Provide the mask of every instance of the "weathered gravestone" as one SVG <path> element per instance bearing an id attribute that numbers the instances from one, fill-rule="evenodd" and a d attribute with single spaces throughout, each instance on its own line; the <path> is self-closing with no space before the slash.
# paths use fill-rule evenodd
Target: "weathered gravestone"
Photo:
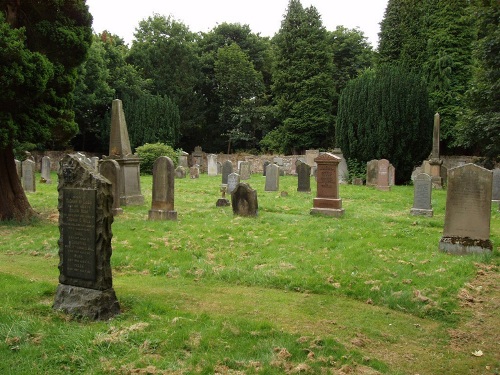
<path id="1" fill-rule="evenodd" d="M 16 159 L 15 158 L 16 171 L 19 178 L 21 181 L 22 175 L 22 165 L 21 161 L 20 161 Z"/>
<path id="2" fill-rule="evenodd" d="M 207 172 L 208 176 L 217 176 L 217 155 L 215 154 L 211 154 L 207 155 L 207 164 L 208 164 L 207 168 Z"/>
<path id="3" fill-rule="evenodd" d="M 120 164 L 121 179 L 120 206 L 135 205 L 142 205 L 144 202 L 144 197 L 141 193 L 140 182 L 140 159 L 136 156 L 132 154 L 127 126 L 121 100 L 115 99 L 112 103 L 111 124 L 109 150 L 109 156 L 104 158 L 116 160 Z"/>
<path id="4" fill-rule="evenodd" d="M 233 165 L 231 161 L 229 160 L 227 160 L 223 163 L 222 168 L 222 184 L 228 185 L 228 178 L 229 174 L 233 173 Z"/>
<path id="5" fill-rule="evenodd" d="M 177 213 L 174 209 L 174 184 L 175 178 L 174 163 L 169 157 L 161 156 L 154 162 L 153 167 L 152 205 L 148 215 L 148 220 L 177 220 Z"/>
<path id="6" fill-rule="evenodd" d="M 242 180 L 246 180 L 250 179 L 251 172 L 250 167 L 250 163 L 247 161 L 242 161 L 239 166 L 239 172 L 241 181 Z"/>
<path id="7" fill-rule="evenodd" d="M 218 175 L 222 174 L 222 163 L 218 161 L 217 162 L 217 173 Z"/>
<path id="8" fill-rule="evenodd" d="M 346 161 L 340 148 L 335 148 L 331 153 L 336 156 L 340 158 L 340 160 L 341 160 L 339 164 L 338 171 L 339 183 L 347 183 L 349 180 L 349 176 L 348 167 Z"/>
<path id="9" fill-rule="evenodd" d="M 267 166 L 266 170 L 265 191 L 278 191 L 279 187 L 279 166 L 275 164 L 271 164 Z"/>
<path id="10" fill-rule="evenodd" d="M 322 214 L 335 217 L 340 217 L 344 215 L 344 210 L 342 207 L 342 201 L 339 197 L 339 190 L 338 167 L 341 159 L 330 153 L 323 153 L 315 159 L 317 166 L 317 196 L 313 201 L 313 207 L 310 212 L 312 214 Z"/>
<path id="11" fill-rule="evenodd" d="M 230 205 L 230 203 L 228 199 L 226 198 L 226 194 L 228 186 L 228 185 L 221 184 L 220 189 L 220 190 L 222 197 L 217 200 L 216 205 L 218 207 L 225 207 Z"/>
<path id="12" fill-rule="evenodd" d="M 179 179 L 187 178 L 186 177 L 186 168 L 182 166 L 179 165 L 175 170 L 175 177 Z"/>
<path id="13" fill-rule="evenodd" d="M 112 211 L 114 216 L 121 214 L 123 210 L 120 206 L 120 193 L 121 189 L 120 186 L 122 182 L 121 179 L 120 166 L 116 160 L 108 159 L 101 162 L 99 166 L 99 173 L 111 182 L 112 186 L 113 206 Z"/>
<path id="14" fill-rule="evenodd" d="M 197 167 L 203 171 L 203 152 L 201 147 L 197 145 L 191 155 L 192 166 L 197 165 L 199 166 Z"/>
<path id="15" fill-rule="evenodd" d="M 229 174 L 228 178 L 227 189 L 227 193 L 232 194 L 240 182 L 240 176 L 238 173 L 234 173 Z"/>
<path id="16" fill-rule="evenodd" d="M 265 161 L 263 164 L 263 174 L 264 178 L 266 176 L 266 172 L 267 166 L 271 164 L 271 162 L 269 161 Z"/>
<path id="17" fill-rule="evenodd" d="M 199 178 L 200 170 L 198 165 L 193 165 L 195 166 L 190 167 L 190 178 L 193 179 L 197 179 Z"/>
<path id="18" fill-rule="evenodd" d="M 492 251 L 492 244 L 490 240 L 490 228 L 492 185 L 492 172 L 486 169 L 473 164 L 468 164 L 460 167 L 453 168 L 448 171 L 448 183 L 444 229 L 439 245 L 440 251 L 456 254 L 481 253 Z"/>
<path id="19" fill-rule="evenodd" d="M 35 173 L 35 169 L 36 165 L 35 162 L 29 159 L 27 159 L 22 162 L 22 183 L 25 191 L 28 192 L 35 192 L 36 190 Z"/>
<path id="20" fill-rule="evenodd" d="M 70 314 L 95 320 L 106 320 L 120 313 L 120 307 L 112 286 L 112 277 L 110 260 L 112 253 L 111 241 L 112 237 L 111 225 L 113 221 L 111 183 L 89 166 L 82 162 L 74 155 L 67 155 L 60 161 L 58 190 L 59 194 L 58 204 L 60 237 L 59 242 L 59 284 L 57 289 L 53 308 Z"/>
<path id="21" fill-rule="evenodd" d="M 500 169 L 496 167 L 493 171 L 492 193 L 492 201 L 496 202 L 500 202 Z"/>
<path id="22" fill-rule="evenodd" d="M 254 217 L 258 215 L 258 208 L 257 191 L 253 189 L 246 183 L 240 183 L 231 195 L 231 202 L 234 215 L 245 216 L 252 216 Z"/>
<path id="23" fill-rule="evenodd" d="M 395 184 L 395 167 L 391 164 L 390 163 L 388 168 L 389 182 L 389 186 L 394 186 Z"/>
<path id="24" fill-rule="evenodd" d="M 93 167 L 95 170 L 99 170 L 99 158 L 97 157 L 91 157 L 90 159 Z"/>
<path id="25" fill-rule="evenodd" d="M 178 158 L 178 166 L 184 167 L 185 169 L 189 168 L 188 163 L 188 158 L 189 154 L 188 153 L 184 151 L 180 151 Z"/>
<path id="26" fill-rule="evenodd" d="M 385 159 L 382 159 L 378 161 L 377 183 L 376 188 L 377 190 L 388 191 L 390 190 L 390 176 L 389 171 L 390 165 L 389 161 Z"/>
<path id="27" fill-rule="evenodd" d="M 296 163 L 296 170 L 298 177 L 298 186 L 297 191 L 300 192 L 311 192 L 310 181 L 311 177 L 311 167 L 307 164 L 299 160 Z"/>
<path id="28" fill-rule="evenodd" d="M 366 183 L 367 186 L 375 186 L 377 185 L 378 173 L 378 160 L 374 159 L 367 162 Z"/>
<path id="29" fill-rule="evenodd" d="M 41 162 L 41 177 L 40 182 L 48 184 L 52 183 L 50 174 L 51 170 L 51 162 L 50 157 L 46 156 L 43 156 Z"/>
<path id="30" fill-rule="evenodd" d="M 417 216 L 422 216 L 433 217 L 433 211 L 431 203 L 432 187 L 432 178 L 428 174 L 422 173 L 415 177 L 414 181 L 414 199 L 413 206 L 410 211 L 411 214 Z"/>

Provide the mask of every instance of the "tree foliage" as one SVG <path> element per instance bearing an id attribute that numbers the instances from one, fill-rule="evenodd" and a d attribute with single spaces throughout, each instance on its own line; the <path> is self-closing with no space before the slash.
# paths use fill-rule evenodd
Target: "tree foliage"
<path id="1" fill-rule="evenodd" d="M 414 166 L 428 155 L 431 148 L 433 123 L 432 114 L 428 105 L 428 96 L 425 83 L 419 75 L 400 66 L 383 65 L 377 69 L 367 70 L 362 75 L 348 83 L 340 98 L 336 132 L 337 145 L 340 146 L 346 159 L 364 163 L 372 159 L 388 159 L 395 167 L 397 172 L 396 177 L 398 183 L 409 181 Z"/>

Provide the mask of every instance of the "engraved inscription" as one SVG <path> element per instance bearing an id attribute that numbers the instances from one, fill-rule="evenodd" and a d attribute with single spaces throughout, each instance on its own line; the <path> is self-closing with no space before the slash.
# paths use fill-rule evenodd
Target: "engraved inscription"
<path id="1" fill-rule="evenodd" d="M 88 189 L 78 189 L 67 188 L 63 190 L 63 271 L 66 276 L 80 279 L 96 281 L 96 246 L 95 242 L 96 220 L 96 190 Z"/>

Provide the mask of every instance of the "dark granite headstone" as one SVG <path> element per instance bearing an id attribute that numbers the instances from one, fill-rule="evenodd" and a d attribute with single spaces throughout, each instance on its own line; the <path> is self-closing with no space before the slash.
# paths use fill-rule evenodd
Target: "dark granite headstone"
<path id="1" fill-rule="evenodd" d="M 432 180 L 430 175 L 422 173 L 415 177 L 414 182 L 414 201 L 413 206 L 410 211 L 411 214 L 417 216 L 422 216 L 433 217 L 433 210 L 431 205 L 432 185 Z"/>
<path id="2" fill-rule="evenodd" d="M 258 215 L 258 210 L 257 191 L 251 188 L 248 184 L 244 183 L 240 183 L 231 195 L 231 200 L 233 212 L 235 215 L 244 216 L 252 216 L 254 217 Z"/>
<path id="3" fill-rule="evenodd" d="M 120 312 L 119 304 L 112 286 L 112 280 L 110 260 L 112 252 L 111 243 L 112 236 L 111 225 L 113 221 L 112 208 L 112 188 L 110 182 L 88 165 L 81 161 L 74 155 L 68 155 L 60 161 L 58 190 L 59 194 L 59 226 L 60 230 L 59 251 L 60 262 L 58 267 L 60 272 L 58 285 L 53 308 L 70 314 L 95 320 L 107 320 Z"/>
<path id="4" fill-rule="evenodd" d="M 233 173 L 233 165 L 231 161 L 230 160 L 226 160 L 222 165 L 222 184 L 228 185 L 228 178 L 229 174 Z"/>
<path id="5" fill-rule="evenodd" d="M 266 176 L 266 172 L 267 166 L 271 164 L 271 162 L 269 161 L 265 161 L 263 164 L 263 174 L 264 178 Z"/>
<path id="6" fill-rule="evenodd" d="M 377 185 L 378 171 L 378 160 L 374 159 L 367 162 L 366 183 L 367 186 L 375 186 Z"/>
<path id="7" fill-rule="evenodd" d="M 296 165 L 296 170 L 298 177 L 298 186 L 297 191 L 300 192 L 311 192 L 310 182 L 311 168 L 309 165 L 303 162 L 297 160 Z"/>

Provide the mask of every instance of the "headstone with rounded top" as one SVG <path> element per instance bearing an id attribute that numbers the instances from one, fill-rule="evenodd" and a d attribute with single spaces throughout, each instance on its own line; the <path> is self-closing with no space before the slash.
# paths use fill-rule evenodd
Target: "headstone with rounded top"
<path id="1" fill-rule="evenodd" d="M 52 184 L 51 177 L 50 173 L 51 171 L 51 160 L 49 156 L 43 156 L 41 162 L 41 178 L 40 182 L 48 184 Z"/>

